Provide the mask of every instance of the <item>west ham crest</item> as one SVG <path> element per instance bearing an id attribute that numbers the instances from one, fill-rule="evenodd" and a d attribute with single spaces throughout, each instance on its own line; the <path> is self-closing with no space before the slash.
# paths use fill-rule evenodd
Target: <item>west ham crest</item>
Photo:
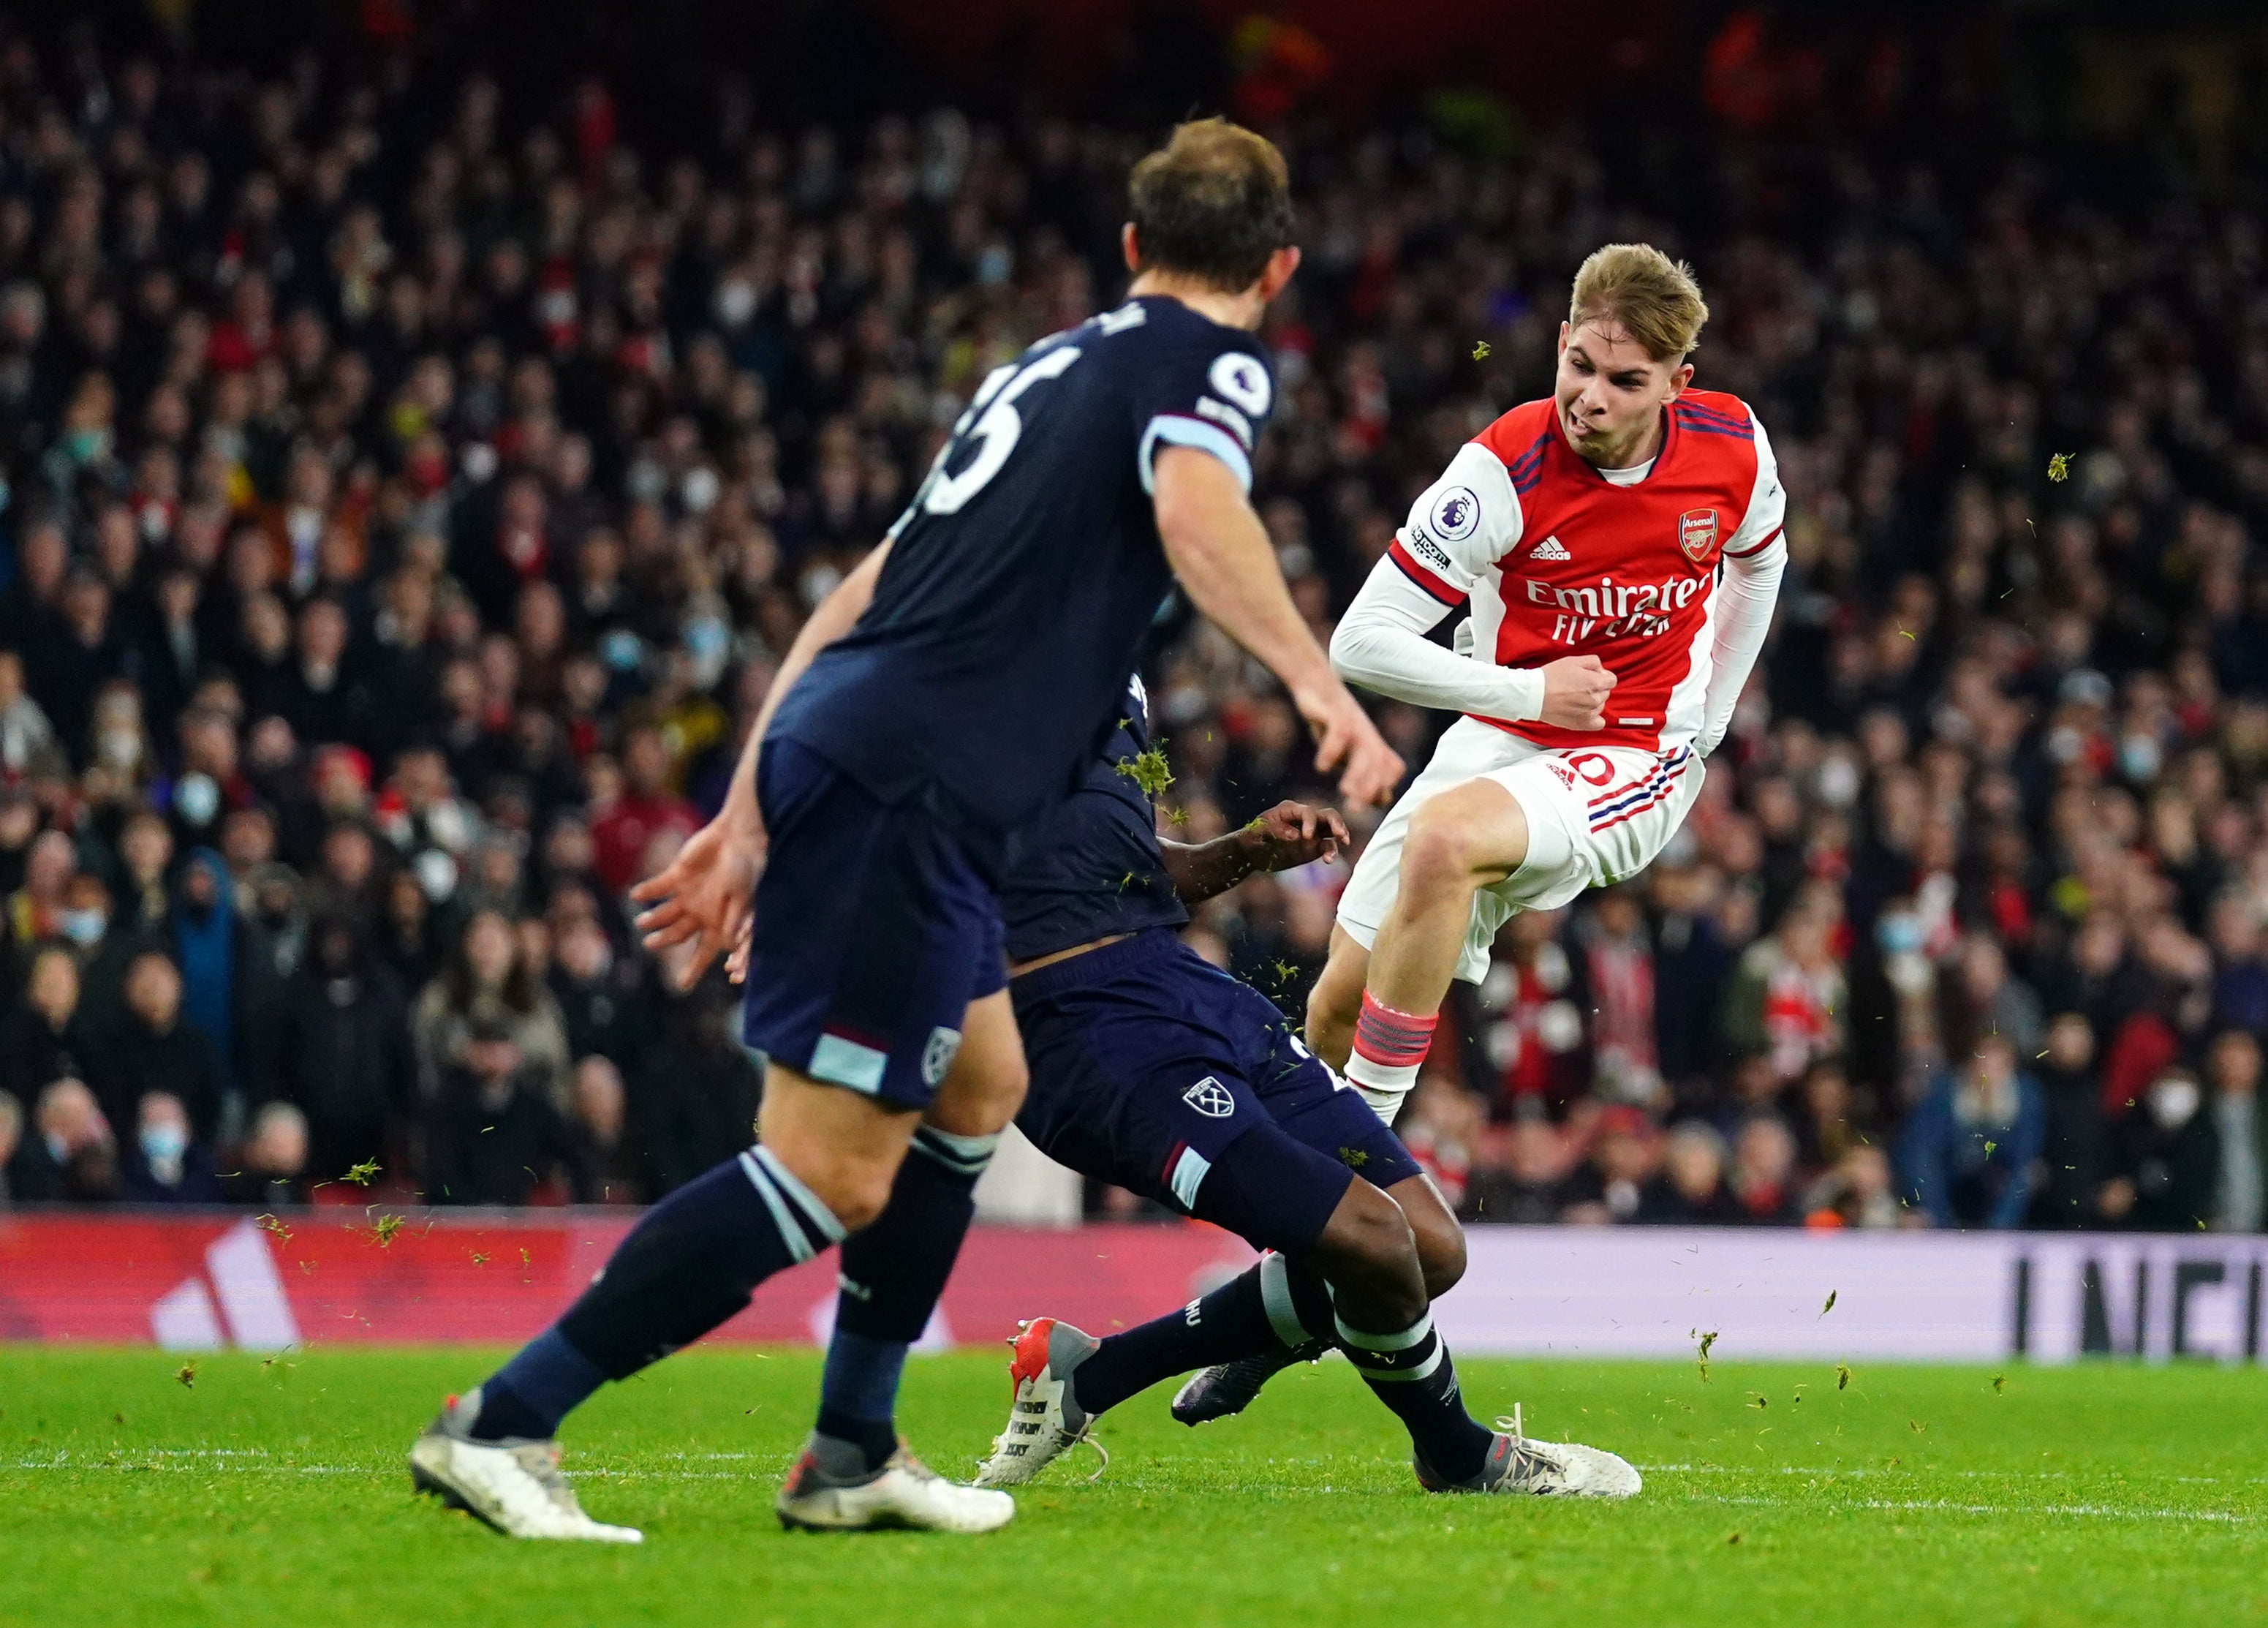
<path id="1" fill-rule="evenodd" d="M 1687 512 L 1679 518 L 1678 541 L 1683 553 L 1696 564 L 1706 564 L 1715 553 L 1719 539 L 1718 513 L 1712 509 Z"/>
<path id="2" fill-rule="evenodd" d="M 1207 1117 L 1227 1118 L 1235 1111 L 1235 1100 L 1230 1091 L 1213 1076 L 1208 1075 L 1189 1087 L 1183 1094 L 1183 1101 L 1197 1112 Z"/>

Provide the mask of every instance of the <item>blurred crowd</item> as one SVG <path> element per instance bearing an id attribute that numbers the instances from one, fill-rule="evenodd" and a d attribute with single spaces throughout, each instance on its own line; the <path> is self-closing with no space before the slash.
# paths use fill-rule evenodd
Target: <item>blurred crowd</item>
<path id="1" fill-rule="evenodd" d="M 644 1202 L 745 1143 L 761 1087 L 719 975 L 682 995 L 630 936 L 624 897 L 716 805 L 742 733 L 804 615 L 891 521 L 977 379 L 1029 343 L 1115 300 L 1123 173 L 1160 131 L 952 111 L 777 130 L 728 100 L 699 151 L 641 151 L 601 80 L 514 110 L 492 80 L 387 59 L 279 72 L 0 41 L 0 1192 L 6 1199 L 276 1204 L 390 1194 L 441 1203 Z M 1796 147 L 1727 128 L 1707 141 L 1509 140 L 1420 108 L 1360 134 L 1286 126 L 1307 262 L 1267 323 L 1281 405 L 1256 461 L 1256 501 L 1319 638 L 1459 442 L 1545 387 L 1567 275 L 1600 242 L 1643 237 L 1694 260 L 1712 302 L 1700 382 L 1747 397 L 1771 431 L 1790 497 L 1791 566 L 1774 642 L 1687 828 L 1649 875 L 1560 913 L 1517 917 L 1453 1013 L 1401 1128 L 1469 1219 L 2258 1229 L 2264 1218 L 2260 1033 L 2268 1021 L 2268 574 L 2252 530 L 2268 519 L 2268 321 L 2260 217 L 2231 205 L 2097 197 L 2014 158 L 1832 130 Z M 1215 630 L 1169 607 L 1145 668 L 1175 779 L 1160 801 L 1178 840 L 1226 832 L 1285 795 L 1323 799 L 1285 698 Z M 1258 880 L 1202 910 L 1191 940 L 1296 1011 L 1325 950 L 1343 863 Z M 1446 719 L 1381 704 L 1413 770 Z"/>

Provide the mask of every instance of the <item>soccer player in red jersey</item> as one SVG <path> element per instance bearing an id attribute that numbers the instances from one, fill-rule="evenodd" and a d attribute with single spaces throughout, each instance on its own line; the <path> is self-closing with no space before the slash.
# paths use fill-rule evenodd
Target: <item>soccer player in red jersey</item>
<path id="1" fill-rule="evenodd" d="M 1591 254 L 1576 275 L 1551 395 L 1513 409 L 1464 446 L 1423 496 L 1338 627 L 1330 654 L 1343 677 L 1398 700 L 1462 712 L 1366 848 L 1341 902 L 1329 961 L 1308 1005 L 1308 1044 L 1344 1072 L 1389 1122 L 1415 1079 L 1452 978 L 1480 979 L 1497 932 L 1515 910 L 1551 910 L 1648 866 L 1690 810 L 1764 640 L 1786 560 L 1783 492 L 1768 439 L 1747 404 L 1729 394 L 1692 389 L 1690 360 L 1708 312 L 1690 269 L 1647 245 L 1609 245 Z M 1471 655 L 1435 645 L 1426 635 L 1463 602 L 1471 605 Z"/>

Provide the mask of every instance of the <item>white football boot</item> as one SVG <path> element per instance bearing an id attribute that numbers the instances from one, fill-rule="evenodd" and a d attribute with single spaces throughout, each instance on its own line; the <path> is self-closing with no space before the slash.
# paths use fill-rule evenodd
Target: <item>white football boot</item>
<path id="1" fill-rule="evenodd" d="M 640 1530 L 599 1522 L 585 1515 L 559 1466 L 561 1451 L 556 1440 L 513 1438 L 478 1442 L 467 1433 L 480 1412 L 479 1388 L 449 1400 L 439 1416 L 416 1438 L 409 1455 L 414 1486 L 452 1507 L 464 1509 L 498 1531 L 515 1537 L 635 1543 L 643 1542 Z"/>
<path id="2" fill-rule="evenodd" d="M 1094 1418 L 1076 1402 L 1071 1381 L 1071 1372 L 1098 1348 L 1101 1342 L 1067 1323 L 1046 1317 L 1025 1322 L 1012 1345 L 1011 1375 L 1013 1396 L 1010 1420 L 978 1472 L 976 1486 L 997 1487 L 1025 1484 L 1075 1444 L 1084 1441 L 1096 1449 L 1107 1469 L 1108 1455 L 1090 1433 Z"/>
<path id="3" fill-rule="evenodd" d="M 1569 1496 L 1624 1499 L 1634 1496 L 1641 1490 L 1641 1477 L 1635 1468 L 1616 1455 L 1586 1446 L 1526 1439 L 1517 1403 L 1513 1417 L 1496 1420 L 1498 1431 L 1480 1475 L 1468 1480 L 1452 1483 L 1434 1473 L 1419 1455 L 1412 1458 L 1418 1483 L 1428 1492 Z"/>
<path id="4" fill-rule="evenodd" d="M 775 1506 L 779 1521 L 787 1529 L 816 1531 L 910 1529 L 974 1534 L 990 1532 L 1007 1524 L 1016 1512 L 1013 1499 L 1005 1493 L 954 1484 L 926 1467 L 902 1445 L 878 1472 L 851 1474 L 826 1465 L 817 1445 L 807 1447 L 780 1490 Z"/>

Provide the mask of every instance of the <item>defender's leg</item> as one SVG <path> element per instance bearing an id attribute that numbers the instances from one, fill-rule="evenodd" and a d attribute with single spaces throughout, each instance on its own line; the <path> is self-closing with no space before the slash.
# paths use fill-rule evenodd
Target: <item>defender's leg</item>
<path id="1" fill-rule="evenodd" d="M 858 1445 L 870 1470 L 880 1467 L 897 1448 L 893 1405 L 906 1354 L 924 1330 L 948 1278 L 974 1213 L 974 1190 L 1025 1093 L 1027 1066 L 1005 994 L 999 991 L 971 1004 L 956 1058 L 913 1134 L 909 1156 L 899 1165 L 887 1204 L 875 1221 L 843 1241 L 841 1256 L 842 1287 L 824 1373 L 817 1430 L 821 1438 Z"/>

